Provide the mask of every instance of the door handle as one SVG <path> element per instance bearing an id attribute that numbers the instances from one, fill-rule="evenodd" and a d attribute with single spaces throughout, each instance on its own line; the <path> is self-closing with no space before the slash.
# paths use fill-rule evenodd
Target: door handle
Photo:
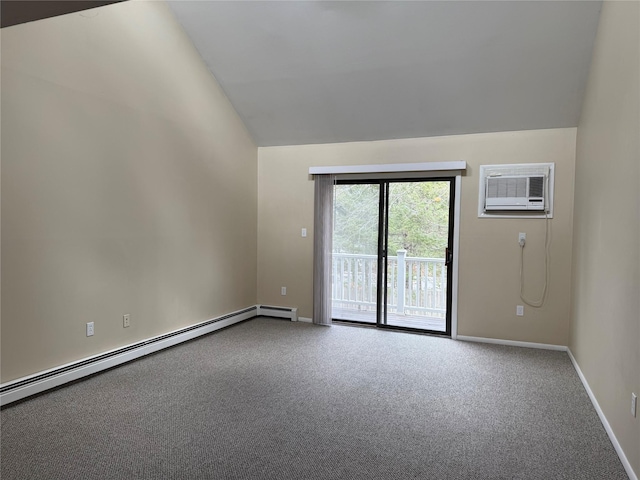
<path id="1" fill-rule="evenodd" d="M 447 247 L 445 250 L 445 265 L 450 266 L 448 265 L 452 264 L 453 258 L 453 254 L 452 250 Z"/>

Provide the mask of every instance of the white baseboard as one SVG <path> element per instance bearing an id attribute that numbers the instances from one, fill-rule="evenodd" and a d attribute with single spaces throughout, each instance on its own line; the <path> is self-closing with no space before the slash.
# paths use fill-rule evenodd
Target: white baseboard
<path id="1" fill-rule="evenodd" d="M 565 346 L 559 345 L 528 342 L 507 340 L 490 338 L 469 336 L 457 335 L 456 340 L 484 343 L 530 348 L 561 351 L 566 351 L 569 349 Z"/>
<path id="2" fill-rule="evenodd" d="M 104 370 L 130 361 L 149 354 L 257 316 L 258 306 L 253 306 L 245 309 L 221 316 L 181 329 L 151 338 L 126 346 L 86 358 L 8 382 L 0 384 L 0 405 L 4 405 Z"/>
<path id="3" fill-rule="evenodd" d="M 312 318 L 306 317 L 298 317 L 298 321 L 301 322 L 309 323 L 313 323 Z"/>
<path id="4" fill-rule="evenodd" d="M 598 402 L 571 351 L 568 347 L 567 352 L 576 371 L 604 427 L 630 479 L 631 480 L 639 480 L 636 474 L 633 470 L 612 429 Z"/>

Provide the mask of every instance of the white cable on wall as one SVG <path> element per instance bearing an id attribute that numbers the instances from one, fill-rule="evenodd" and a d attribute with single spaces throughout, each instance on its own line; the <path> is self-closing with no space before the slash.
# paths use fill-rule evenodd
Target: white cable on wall
<path id="1" fill-rule="evenodd" d="M 541 307 L 544 303 L 546 296 L 548 280 L 549 248 L 550 243 L 549 240 L 549 220 L 548 215 L 545 215 L 546 228 L 545 235 L 545 272 L 543 289 L 539 300 L 530 300 L 525 297 L 523 292 L 524 288 L 524 241 L 521 246 L 520 267 L 520 297 L 523 302 L 528 305 L 537 308 Z"/>
<path id="2" fill-rule="evenodd" d="M 550 244 L 549 225 L 548 206 L 545 210 L 545 242 L 544 246 L 545 250 L 545 257 L 544 261 L 545 267 L 544 283 L 541 296 L 539 300 L 530 300 L 525 297 L 523 292 L 524 290 L 524 253 L 525 241 L 520 244 L 521 251 L 520 260 L 520 299 L 526 304 L 532 307 L 539 308 L 544 304 L 546 297 L 549 272 L 549 256 Z M 548 181 L 545 181 L 545 187 L 547 191 L 545 198 L 549 199 L 548 190 L 549 190 Z"/>

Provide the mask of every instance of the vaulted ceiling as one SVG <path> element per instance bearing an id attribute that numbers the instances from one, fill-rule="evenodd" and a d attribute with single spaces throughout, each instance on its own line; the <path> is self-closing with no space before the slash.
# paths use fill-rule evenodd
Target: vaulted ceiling
<path id="1" fill-rule="evenodd" d="M 584 1 L 556 1 L 464 2 L 460 1 L 386 2 L 225 2 L 181 0 L 167 2 L 260 146 L 354 141 L 577 126 L 602 2 Z"/>
<path id="2" fill-rule="evenodd" d="M 209 1 L 173 0 L 168 3 L 259 146 L 372 140 L 577 126 L 601 9 L 600 1 L 335 1 Z M 121 1 L 2 1 L 2 26 Z"/>

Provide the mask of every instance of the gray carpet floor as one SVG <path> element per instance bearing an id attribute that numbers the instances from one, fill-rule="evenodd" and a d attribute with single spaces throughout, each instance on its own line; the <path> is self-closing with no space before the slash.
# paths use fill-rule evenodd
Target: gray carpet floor
<path id="1" fill-rule="evenodd" d="M 257 318 L 8 407 L 1 411 L 1 480 L 110 479 L 625 479 L 628 478 L 566 353 L 503 346 L 458 342 L 443 338 L 344 326 L 322 327 L 279 320 Z"/>

